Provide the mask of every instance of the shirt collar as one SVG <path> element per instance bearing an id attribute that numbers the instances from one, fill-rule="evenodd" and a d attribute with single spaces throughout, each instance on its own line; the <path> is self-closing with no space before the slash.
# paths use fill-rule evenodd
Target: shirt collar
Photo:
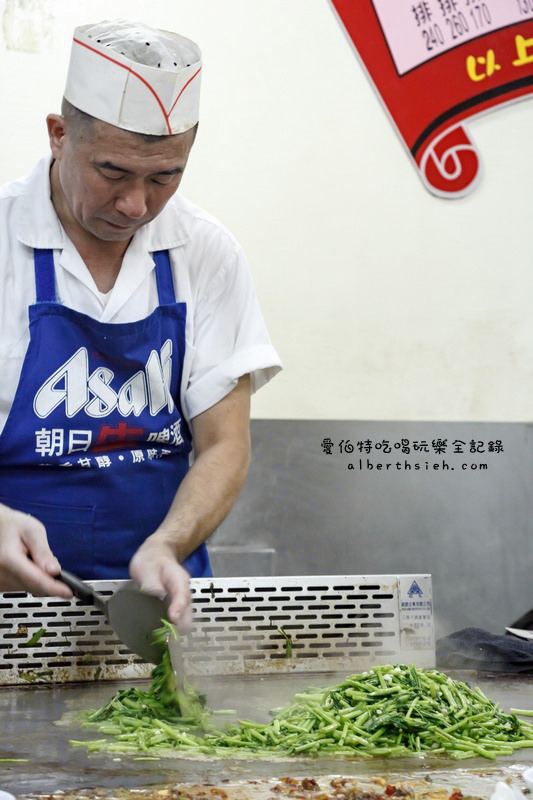
<path id="1" fill-rule="evenodd" d="M 20 210 L 17 227 L 17 236 L 20 242 L 29 247 L 43 249 L 62 249 L 68 240 L 55 211 L 51 200 L 50 177 L 51 156 L 46 156 L 40 160 L 28 177 L 25 191 L 21 197 Z M 178 195 L 174 195 L 156 219 L 141 228 L 135 235 L 132 243 L 143 247 L 146 252 L 175 248 L 184 245 L 190 238 L 182 221 L 180 211 L 182 201 Z"/>
<path id="2" fill-rule="evenodd" d="M 17 236 L 20 242 L 32 248 L 55 249 L 64 247 L 65 235 L 54 208 L 51 200 L 50 181 L 49 173 L 51 164 L 51 157 L 46 157 L 40 160 L 27 179 L 25 190 L 21 197 L 19 214 L 17 222 Z"/>

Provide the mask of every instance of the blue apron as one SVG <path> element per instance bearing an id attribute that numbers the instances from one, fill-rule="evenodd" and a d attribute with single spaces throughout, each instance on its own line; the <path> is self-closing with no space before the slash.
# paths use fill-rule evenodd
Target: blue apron
<path id="1" fill-rule="evenodd" d="M 129 562 L 136 549 L 161 523 L 189 466 L 191 435 L 182 413 L 179 400 L 185 350 L 186 304 L 176 302 L 168 251 L 154 253 L 159 305 L 146 319 L 128 323 L 102 323 L 56 302 L 53 250 L 34 250 L 37 303 L 29 307 L 30 339 L 12 408 L 0 438 L 0 502 L 35 516 L 45 524 L 51 549 L 63 567 L 86 579 L 127 579 Z M 203 544 L 182 563 L 194 578 L 212 575 L 206 548 Z"/>

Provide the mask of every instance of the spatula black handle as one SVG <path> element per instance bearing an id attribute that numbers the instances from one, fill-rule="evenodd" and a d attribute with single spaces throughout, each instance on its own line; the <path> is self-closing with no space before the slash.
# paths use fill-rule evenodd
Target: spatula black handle
<path id="1" fill-rule="evenodd" d="M 69 587 L 76 597 L 96 606 L 101 610 L 105 612 L 106 604 L 104 600 L 93 588 L 73 574 L 65 570 L 62 570 L 57 577 Z"/>

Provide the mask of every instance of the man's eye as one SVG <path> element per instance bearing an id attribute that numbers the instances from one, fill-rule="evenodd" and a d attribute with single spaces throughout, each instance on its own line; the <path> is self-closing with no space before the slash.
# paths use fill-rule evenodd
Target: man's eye
<path id="1" fill-rule="evenodd" d="M 123 178 L 123 173 L 118 172 L 111 170 L 101 169 L 101 173 L 106 179 L 114 181 L 117 181 Z"/>
<path id="2" fill-rule="evenodd" d="M 176 176 L 174 175 L 170 175 L 168 176 L 163 176 L 156 178 L 153 179 L 154 183 L 158 185 L 164 186 L 168 185 L 174 180 Z"/>

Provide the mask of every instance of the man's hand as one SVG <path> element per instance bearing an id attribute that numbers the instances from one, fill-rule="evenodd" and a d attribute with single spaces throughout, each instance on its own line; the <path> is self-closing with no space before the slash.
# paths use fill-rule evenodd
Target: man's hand
<path id="1" fill-rule="evenodd" d="M 68 599 L 72 597 L 72 591 L 64 584 L 52 577 L 60 572 L 60 565 L 49 546 L 44 525 L 38 520 L 30 515 L 12 509 L 0 503 L 0 591 L 23 591 L 30 592 L 36 596 L 56 596 Z"/>
<path id="2" fill-rule="evenodd" d="M 134 554 L 129 567 L 131 577 L 143 591 L 163 599 L 167 599 L 169 603 L 168 612 L 169 621 L 176 624 L 181 633 L 189 632 L 192 621 L 192 613 L 191 596 L 189 588 L 189 575 L 179 563 L 172 549 L 167 543 L 159 541 L 157 534 L 148 538 Z"/>

